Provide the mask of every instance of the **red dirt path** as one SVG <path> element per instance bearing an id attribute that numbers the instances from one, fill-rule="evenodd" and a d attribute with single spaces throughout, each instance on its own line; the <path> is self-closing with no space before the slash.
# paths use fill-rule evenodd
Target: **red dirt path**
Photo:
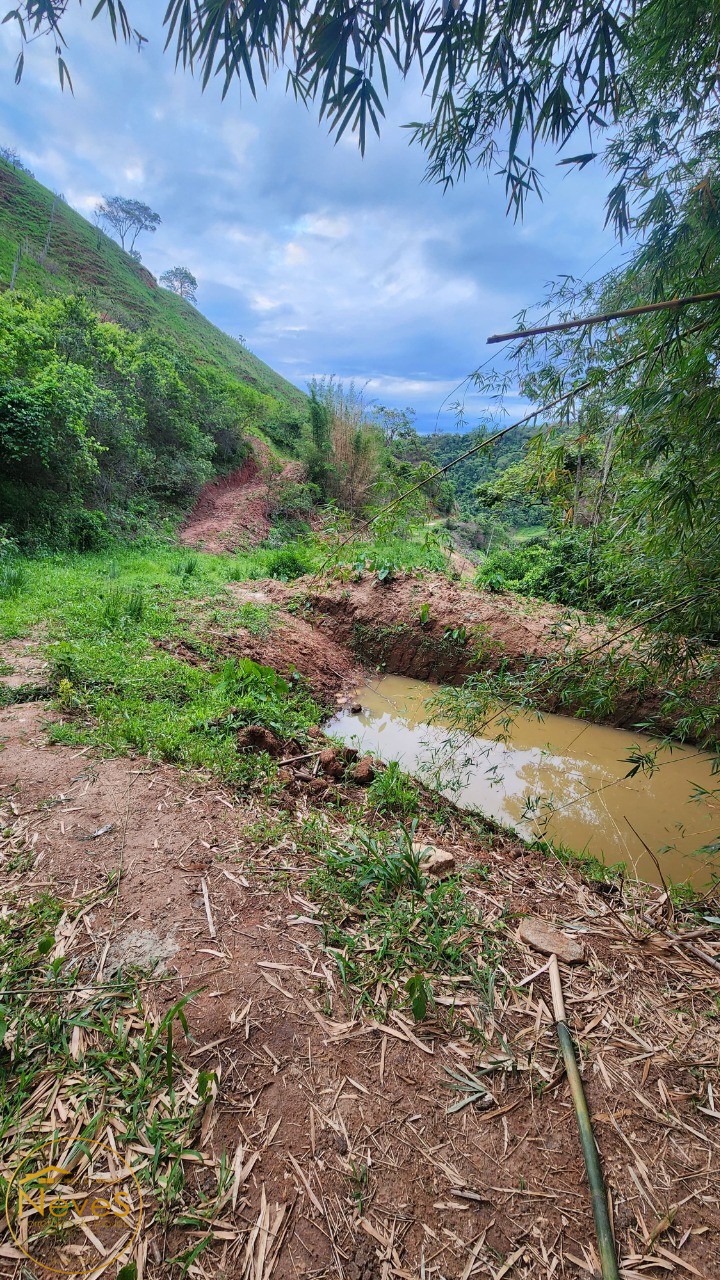
<path id="1" fill-rule="evenodd" d="M 183 545 L 214 553 L 228 552 L 257 544 L 265 538 L 270 530 L 269 503 L 270 482 L 281 483 L 299 479 L 302 473 L 302 464 L 290 462 L 280 471 L 268 449 L 256 441 L 253 446 L 253 454 L 245 460 L 241 468 L 226 477 L 206 484 L 203 488 L 179 535 L 179 540 Z"/>

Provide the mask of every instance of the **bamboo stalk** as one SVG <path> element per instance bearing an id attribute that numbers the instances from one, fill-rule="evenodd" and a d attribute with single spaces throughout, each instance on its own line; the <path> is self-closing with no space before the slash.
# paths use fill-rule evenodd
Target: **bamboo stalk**
<path id="1" fill-rule="evenodd" d="M 667 300 L 587 317 L 490 336 L 486 341 L 491 344 L 577 328 L 627 317 L 632 317 L 667 309 L 676 309 L 693 304 L 711 302 L 720 300 L 720 290 L 707 293 Z"/>
<path id="2" fill-rule="evenodd" d="M 578 1124 L 580 1138 L 591 1194 L 594 1219 L 601 1263 L 603 1280 L 620 1280 L 615 1243 L 608 1212 L 607 1198 L 603 1175 L 581 1078 L 577 1064 L 572 1038 L 566 1022 L 565 1009 L 557 956 L 551 955 L 549 965 L 550 981 L 557 1036 L 562 1052 Z"/>

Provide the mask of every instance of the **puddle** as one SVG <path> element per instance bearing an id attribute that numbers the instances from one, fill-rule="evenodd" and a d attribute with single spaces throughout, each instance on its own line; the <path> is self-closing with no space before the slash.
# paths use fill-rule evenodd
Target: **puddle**
<path id="1" fill-rule="evenodd" d="M 475 809 L 518 831 L 525 839 L 545 835 L 576 851 L 588 851 L 606 863 L 625 861 L 641 878 L 657 884 L 658 872 L 642 841 L 655 853 L 666 878 L 702 886 L 709 881 L 708 860 L 696 852 L 720 835 L 720 803 L 717 798 L 691 800 L 696 787 L 718 788 L 720 777 L 712 774 L 710 757 L 688 746 L 661 753 L 655 773 L 627 778 L 631 748 L 652 749 L 652 738 L 561 716 L 521 717 L 511 729 L 509 743 L 452 734 L 440 724 L 427 725 L 426 701 L 437 687 L 418 680 L 388 676 L 357 690 L 352 699 L 364 707 L 358 715 L 344 709 L 325 726 L 325 731 L 388 762 L 396 759 L 402 768 L 441 790 L 464 808 Z M 446 757 L 449 742 L 453 752 L 453 768 L 442 767 L 439 779 L 427 773 Z"/>

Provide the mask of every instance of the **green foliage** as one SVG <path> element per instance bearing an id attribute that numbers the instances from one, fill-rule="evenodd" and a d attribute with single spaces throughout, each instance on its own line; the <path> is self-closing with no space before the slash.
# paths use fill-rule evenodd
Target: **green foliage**
<path id="1" fill-rule="evenodd" d="M 265 576 L 285 581 L 291 581 L 308 573 L 312 569 L 307 555 L 301 547 L 288 545 L 272 552 L 269 556 L 266 563 Z"/>
<path id="2" fill-rule="evenodd" d="M 452 487 L 460 516 L 466 520 L 477 520 L 479 512 L 488 507 L 488 487 L 495 484 L 522 460 L 527 443 L 534 433 L 531 427 L 522 427 L 454 466 L 447 476 L 447 481 Z M 423 437 L 421 443 L 436 466 L 445 466 L 493 434 L 492 428 L 483 426 L 473 431 L 437 434 Z M 544 506 L 543 494 L 519 491 L 512 495 L 504 510 L 504 517 L 511 526 L 522 525 L 534 519 L 543 520 Z M 479 539 L 477 545 L 484 545 L 487 535 L 483 539 Z"/>
<path id="3" fill-rule="evenodd" d="M 310 483 L 317 489 L 323 501 L 333 500 L 342 510 L 358 515 L 364 513 L 376 489 L 383 452 L 382 436 L 374 423 L 362 393 L 352 382 L 346 385 L 331 377 L 312 380 L 310 384 L 310 422 L 302 446 L 302 453 Z"/>
<path id="4" fill-rule="evenodd" d="M 164 339 L 185 363 L 261 396 L 268 434 L 275 439 L 286 432 L 295 443 L 307 414 L 305 395 L 248 351 L 245 345 L 213 326 L 200 312 L 169 291 L 157 287 L 151 273 L 139 265 L 112 240 L 37 181 L 0 160 L 0 279 L 8 281 L 19 245 L 27 242 L 30 250 L 22 256 L 15 288 L 35 295 L 84 294 L 94 310 L 128 330 Z"/>
<path id="5" fill-rule="evenodd" d="M 67 545 L 87 549 L 102 545 L 111 529 L 133 534 L 166 511 L 185 508 L 215 469 L 232 469 L 248 454 L 249 446 L 237 424 L 262 420 L 262 396 L 213 372 L 193 367 L 157 337 L 132 334 L 98 319 L 87 304 L 78 298 L 35 300 L 12 292 L 0 296 L 0 518 L 22 546 Z"/>
<path id="6" fill-rule="evenodd" d="M 324 852 L 321 864 L 308 881 L 308 893 L 319 906 L 326 947 L 338 968 L 344 983 L 359 1005 L 385 1017 L 394 1006 L 409 1007 L 415 1017 L 422 1018 L 434 1007 L 434 976 L 444 978 L 443 995 L 452 993 L 452 978 L 471 979 L 461 990 L 475 989 L 482 1000 L 502 946 L 500 926 L 483 930 L 481 919 L 457 877 L 434 883 L 423 874 L 420 851 L 413 847 L 416 839 L 415 826 L 387 832 L 358 830 L 347 844 Z"/>
<path id="7" fill-rule="evenodd" d="M 252 634 L 265 639 L 272 632 L 274 610 L 272 606 L 261 605 L 251 602 L 246 602 L 240 606 L 235 616 L 237 624 Z"/>
<path id="8" fill-rule="evenodd" d="M 23 563 L 16 556 L 3 555 L 0 550 L 0 599 L 10 599 L 18 596 L 25 586 L 27 579 L 27 572 Z"/>
<path id="9" fill-rule="evenodd" d="M 478 587 L 493 592 L 511 591 L 579 608 L 597 608 L 612 612 L 617 602 L 615 575 L 619 567 L 612 564 L 612 555 L 594 532 L 586 529 L 569 529 L 553 535 L 528 538 L 509 547 L 491 552 L 482 559 L 475 581 Z"/>
<path id="10" fill-rule="evenodd" d="M 237 752 L 237 730 L 247 725 L 265 725 L 283 737 L 301 736 L 323 713 L 298 680 L 284 681 L 274 672 L 248 660 L 230 662 L 188 628 L 189 621 L 197 625 L 200 602 L 210 620 L 213 610 L 224 609 L 223 629 L 235 629 L 239 617 L 235 601 L 223 592 L 230 573 L 240 573 L 240 563 L 227 557 L 196 554 L 193 572 L 179 575 L 177 548 L 160 547 L 132 550 L 115 546 L 111 553 L 59 556 L 20 561 L 26 576 L 23 590 L 0 607 L 0 635 L 22 635 L 42 624 L 48 635 L 49 684 L 66 719 L 51 728 L 52 740 L 85 745 L 91 743 L 116 754 L 138 751 L 192 768 L 208 768 L 235 785 L 246 785 L 269 768 L 269 761 Z M 200 661 L 189 662 L 175 655 L 175 646 L 189 638 Z M 264 564 L 268 552 L 259 552 L 243 561 L 244 578 Z M 267 625 L 267 609 L 239 615 L 255 629 Z"/>
<path id="11" fill-rule="evenodd" d="M 720 24 L 714 7 L 695 0 L 640 0 L 632 4 L 598 4 L 593 0 L 539 0 L 531 8 L 501 0 L 491 6 L 448 5 L 438 0 L 419 8 L 394 0 L 381 8 L 357 9 L 351 22 L 322 0 L 306 4 L 247 2 L 228 22 L 210 0 L 189 6 L 185 0 L 171 0 L 163 17 L 177 65 L 197 70 L 204 87 L 219 77 L 226 95 L 237 78 L 255 94 L 258 82 L 267 82 L 276 67 L 287 68 L 288 85 L 304 103 L 314 102 L 338 139 L 350 127 L 364 150 L 369 126 L 379 133 L 393 79 L 386 74 L 388 65 L 420 71 L 430 103 L 430 119 L 411 124 L 411 137 L 427 151 L 429 176 L 448 185 L 476 165 L 503 176 L 510 206 L 520 213 L 529 194 L 542 188 L 533 155 L 540 149 L 563 151 L 574 137 L 586 139 L 581 154 L 564 155 L 560 163 L 583 167 L 595 160 L 595 147 L 618 118 L 638 121 L 655 101 L 672 117 L 675 131 L 684 137 L 710 127 L 715 101 Z M 16 77 L 21 77 L 27 44 L 46 31 L 54 41 L 61 88 L 69 79 L 63 22 L 68 0 L 26 1 L 7 13 L 20 38 Z M 109 17 L 116 39 L 140 40 L 123 6 L 100 2 L 91 15 Z M 627 162 L 638 187 L 647 187 L 647 165 Z M 625 201 L 609 201 L 609 214 L 626 226 Z"/>
<path id="12" fill-rule="evenodd" d="M 370 804 L 380 813 L 392 813 L 406 818 L 417 812 L 419 805 L 418 791 L 410 776 L 403 772 L 396 761 L 388 763 L 386 769 L 376 774 L 368 790 Z"/>
<path id="13" fill-rule="evenodd" d="M 111 533 L 136 536 L 187 509 L 205 480 L 237 469 L 250 452 L 249 437 L 260 432 L 290 448 L 297 444 L 304 415 L 304 397 L 231 339 L 214 328 L 185 300 L 157 287 L 152 276 L 114 243 L 25 173 L 19 172 L 0 159 L 0 279 L 10 280 L 19 244 L 25 245 L 14 290 L 0 295 L 0 520 L 24 548 L 67 547 L 98 549 Z"/>

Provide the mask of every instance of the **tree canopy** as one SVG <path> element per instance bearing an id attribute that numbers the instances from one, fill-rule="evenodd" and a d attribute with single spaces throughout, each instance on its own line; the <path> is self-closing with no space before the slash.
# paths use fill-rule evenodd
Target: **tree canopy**
<path id="1" fill-rule="evenodd" d="M 520 213 L 529 192 L 540 191 L 540 175 L 534 156 L 539 143 L 563 152 L 560 163 L 584 166 L 593 159 L 604 129 L 622 120 L 643 121 L 642 155 L 613 156 L 624 172 L 621 191 L 611 198 L 609 211 L 621 231 L 627 229 L 628 186 L 642 186 L 648 156 L 666 143 L 654 121 L 657 111 L 672 115 L 675 145 L 706 129 L 715 116 L 720 62 L 720 8 L 695 0 L 246 0 L 169 0 L 163 20 L 166 45 L 178 64 L 198 73 L 204 87 L 217 76 L 225 95 L 237 80 L 254 92 L 278 70 L 286 71 L 289 85 L 300 100 L 314 103 L 336 137 L 354 129 L 364 150 L 369 126 L 379 132 L 386 101 L 396 80 L 419 68 L 430 109 L 428 119 L 411 124 L 411 137 L 426 149 L 429 176 L 450 184 L 474 164 L 504 174 L 510 206 Z M 16 78 L 21 77 L 28 43 L 43 33 L 55 41 L 61 85 L 71 84 L 62 24 L 72 0 L 23 0 L 5 16 L 16 23 L 20 39 Z M 135 24 L 139 9 L 123 0 L 98 0 L 91 17 L 108 19 L 115 38 L 142 43 L 147 38 Z"/>
<path id="2" fill-rule="evenodd" d="M 198 281 L 188 268 L 180 266 L 176 266 L 164 272 L 160 277 L 160 283 L 181 297 L 195 304 L 197 300 Z"/>
<path id="3" fill-rule="evenodd" d="M 98 219 L 119 236 L 122 248 L 133 254 L 137 238 L 143 232 L 154 233 L 161 222 L 161 217 L 141 201 L 116 195 L 117 196 L 105 196 L 96 211 Z"/>

